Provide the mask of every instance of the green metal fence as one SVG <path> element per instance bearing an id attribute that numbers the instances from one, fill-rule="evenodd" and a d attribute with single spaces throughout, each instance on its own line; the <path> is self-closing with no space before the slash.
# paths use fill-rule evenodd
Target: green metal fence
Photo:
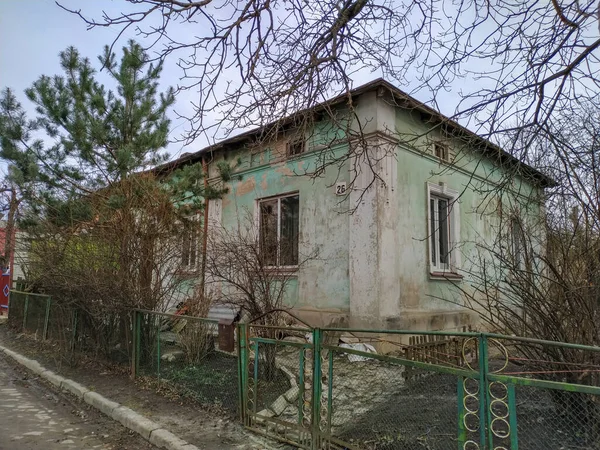
<path id="1" fill-rule="evenodd" d="M 600 449 L 600 348 L 481 333 L 422 333 L 411 331 L 330 329 L 296 330 L 282 327 L 266 339 L 257 327 L 241 325 L 243 414 L 245 426 L 259 432 L 306 449 L 336 448 L 343 449 L 450 449 L 475 450 Z"/>
<path id="2" fill-rule="evenodd" d="M 78 352 L 84 352 L 96 356 L 100 356 L 113 362 L 128 364 L 131 360 L 132 347 L 133 343 L 132 326 L 133 312 L 107 312 L 100 318 L 95 317 L 85 310 L 55 301 L 49 296 L 43 294 L 11 290 L 9 300 L 9 309 L 8 324 L 13 329 L 34 335 L 37 339 L 44 340 L 50 339 L 54 342 L 58 343 L 61 350 L 60 356 L 66 360 L 70 360 Z"/>
<path id="3" fill-rule="evenodd" d="M 238 381 L 239 361 L 236 352 L 230 353 L 219 351 L 216 342 L 218 321 L 210 319 L 181 315 L 139 310 L 135 313 L 135 348 L 133 369 L 135 374 L 156 377 L 162 385 L 170 387 L 182 395 L 190 397 L 206 405 L 215 406 L 232 415 L 239 414 L 239 396 Z"/>
<path id="4" fill-rule="evenodd" d="M 226 413 L 238 415 L 248 429 L 304 449 L 429 450 L 525 450 L 580 449 L 600 450 L 600 347 L 596 347 L 484 333 L 421 332 L 392 330 L 322 329 L 265 326 L 239 323 L 236 333 L 236 349 L 233 353 L 218 352 L 216 320 L 139 310 L 95 321 L 83 311 L 73 310 L 38 294 L 11 291 L 8 323 L 15 329 L 62 342 L 74 350 L 100 353 L 116 362 L 130 363 L 134 375 L 154 377 L 163 386 L 167 386 L 204 404 L 221 407 Z"/>

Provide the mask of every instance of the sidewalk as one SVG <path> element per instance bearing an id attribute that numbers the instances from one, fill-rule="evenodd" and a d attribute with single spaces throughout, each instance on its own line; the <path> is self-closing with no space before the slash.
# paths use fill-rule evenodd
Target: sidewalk
<path id="1" fill-rule="evenodd" d="M 0 323 L 0 345 L 38 362 L 47 369 L 83 385 L 89 389 L 139 413 L 188 442 L 196 446 L 200 449 L 221 450 L 237 449 L 242 450 L 262 450 L 283 449 L 288 447 L 262 438 L 244 429 L 235 418 L 229 418 L 214 411 L 210 411 L 191 400 L 180 397 L 168 392 L 157 393 L 149 381 L 141 379 L 134 382 L 130 378 L 127 369 L 111 367 L 86 357 L 76 368 L 68 367 L 52 356 L 51 344 L 34 341 L 32 337 L 11 333 L 5 324 Z"/>
<path id="2" fill-rule="evenodd" d="M 132 433 L 117 422 L 76 399 L 65 391 L 59 392 L 36 376 L 31 376 L 31 372 L 11 357 L 1 352 L 0 357 L 0 449 L 15 450 L 160 450 L 138 434 Z"/>

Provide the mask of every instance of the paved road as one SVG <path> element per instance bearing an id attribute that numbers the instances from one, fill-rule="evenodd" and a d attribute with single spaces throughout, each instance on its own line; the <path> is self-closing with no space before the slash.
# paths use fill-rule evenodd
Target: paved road
<path id="1" fill-rule="evenodd" d="M 0 450 L 52 450 L 107 449 L 148 450 L 156 448 L 137 435 L 133 435 L 125 428 L 76 400 L 69 397 L 65 394 L 57 393 L 17 366 L 4 355 L 0 353 Z"/>

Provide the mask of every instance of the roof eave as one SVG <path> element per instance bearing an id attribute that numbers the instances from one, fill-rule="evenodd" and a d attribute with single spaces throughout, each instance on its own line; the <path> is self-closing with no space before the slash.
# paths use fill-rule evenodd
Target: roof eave
<path id="1" fill-rule="evenodd" d="M 347 99 L 349 94 L 354 97 L 377 88 L 383 87 L 387 89 L 395 96 L 412 104 L 414 108 L 420 111 L 438 119 L 461 134 L 478 141 L 481 152 L 487 156 L 499 156 L 502 162 L 515 163 L 544 188 L 558 185 L 555 180 L 511 155 L 495 144 L 477 134 L 409 95 L 382 78 L 379 78 L 353 89 L 348 93 L 341 94 L 327 101 L 279 120 L 245 132 L 204 148 L 198 151 L 163 164 L 155 168 L 154 171 L 165 172 L 175 169 L 180 165 L 199 161 L 205 155 L 236 143 L 246 141 L 252 137 L 260 134 L 266 129 L 279 125 L 284 125 L 292 122 L 294 118 L 309 111 L 319 112 L 326 107 L 334 106 L 341 103 Z"/>

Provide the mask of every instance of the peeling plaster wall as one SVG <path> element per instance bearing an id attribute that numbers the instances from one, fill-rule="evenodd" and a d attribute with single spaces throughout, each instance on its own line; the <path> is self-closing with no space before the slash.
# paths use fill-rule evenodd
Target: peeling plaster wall
<path id="1" fill-rule="evenodd" d="M 209 215 L 225 227 L 232 228 L 245 221 L 257 219 L 257 200 L 269 197 L 297 192 L 299 196 L 300 208 L 299 216 L 300 226 L 299 246 L 300 260 L 312 256 L 300 269 L 288 289 L 286 303 L 314 324 L 323 326 L 335 322 L 346 323 L 349 308 L 348 279 L 348 214 L 348 200 L 335 194 L 335 181 L 347 181 L 347 170 L 332 169 L 322 177 L 313 179 L 303 174 L 314 165 L 315 153 L 308 153 L 290 160 L 285 159 L 285 141 L 279 141 L 252 152 L 231 156 L 229 160 L 241 156 L 242 163 L 237 173 L 243 178 L 228 184 L 229 192 L 221 200 L 218 214 L 211 203 Z M 341 147 L 336 151 L 345 152 L 347 147 Z"/>
<path id="2" fill-rule="evenodd" d="M 357 111 L 366 134 L 381 177 L 369 190 L 364 190 L 370 181 L 369 169 L 358 162 L 360 173 L 347 199 L 335 195 L 335 182 L 351 180 L 350 168 L 354 162 L 348 160 L 341 169 L 329 168 L 321 178 L 312 179 L 304 174 L 315 166 L 319 142 L 330 142 L 337 131 L 324 124 L 319 124 L 307 139 L 309 152 L 288 161 L 285 157 L 285 137 L 261 148 L 245 148 L 227 153 L 227 160 L 239 160 L 238 173 L 243 179 L 229 184 L 230 191 L 219 202 L 210 202 L 209 215 L 211 222 L 234 228 L 242 220 L 256 220 L 257 199 L 298 192 L 300 204 L 300 227 L 299 250 L 301 255 L 318 254 L 299 270 L 288 292 L 287 304 L 314 326 L 345 325 L 356 327 L 371 327 L 438 330 L 455 328 L 474 323 L 474 317 L 452 301 L 460 303 L 459 291 L 452 282 L 430 278 L 427 216 L 428 204 L 427 183 L 443 183 L 460 194 L 460 216 L 461 268 L 469 270 L 476 241 L 494 239 L 499 226 L 493 213 L 483 215 L 481 210 L 487 208 L 479 191 L 490 190 L 503 172 L 489 160 L 483 160 L 461 142 L 445 137 L 453 167 L 442 165 L 432 152 L 432 139 L 443 138 L 437 131 L 429 132 L 418 112 L 395 107 L 385 95 L 371 90 L 357 99 Z M 470 279 L 466 276 L 458 285 L 463 289 L 469 289 Z M 334 151 L 341 154 L 349 150 L 345 143 Z M 532 191 L 532 187 L 522 182 L 522 190 Z M 346 213 L 355 204 L 357 209 L 353 214 Z M 216 153 L 215 162 L 223 158 L 223 154 Z M 211 176 L 217 175 L 212 164 Z"/>
<path id="3" fill-rule="evenodd" d="M 358 174 L 350 196 L 350 204 L 358 206 L 355 213 L 349 217 L 348 249 L 350 264 L 350 326 L 380 326 L 380 317 L 391 314 L 398 314 L 400 289 L 398 273 L 398 254 L 401 243 L 398 239 L 398 199 L 396 143 L 388 130 L 393 130 L 395 122 L 394 108 L 377 97 L 377 92 L 372 91 L 362 96 L 357 103 L 357 115 L 362 119 L 363 131 L 367 137 L 370 160 L 377 161 L 375 169 L 381 178 L 371 185 L 374 172 L 365 158 L 358 158 L 352 165 L 356 165 Z"/>

